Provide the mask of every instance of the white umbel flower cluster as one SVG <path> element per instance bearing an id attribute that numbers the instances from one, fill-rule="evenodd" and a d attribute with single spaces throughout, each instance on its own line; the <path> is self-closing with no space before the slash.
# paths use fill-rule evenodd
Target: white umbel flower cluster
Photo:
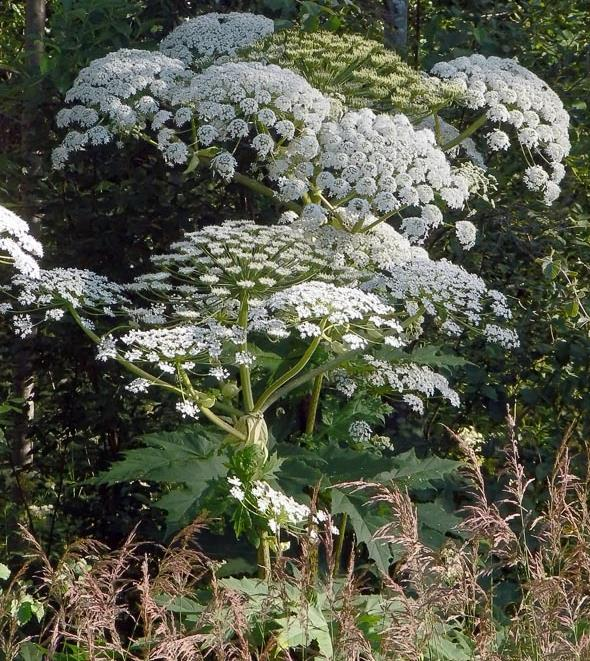
<path id="1" fill-rule="evenodd" d="M 16 270 L 25 277 L 34 278 L 38 277 L 40 272 L 37 260 L 44 254 L 40 243 L 30 235 L 28 224 L 13 212 L 0 205 L 0 263 L 12 264 Z"/>
<path id="2" fill-rule="evenodd" d="M 186 65 L 196 69 L 211 63 L 224 56 L 234 56 L 237 50 L 246 47 L 267 36 L 274 32 L 274 22 L 264 16 L 250 13 L 230 12 L 225 14 L 215 13 L 209 13 L 191 19 L 187 19 L 176 28 L 162 40 L 159 47 L 161 52 L 170 57 L 182 60 Z"/>
<path id="3" fill-rule="evenodd" d="M 474 224 L 469 221 L 458 221 L 455 225 L 456 236 L 460 244 L 465 250 L 469 250 L 475 246 L 477 235 L 477 230 Z"/>
<path id="4" fill-rule="evenodd" d="M 369 341 L 366 335 L 372 331 L 381 331 L 377 337 L 386 344 L 398 347 L 403 344 L 401 326 L 395 318 L 397 310 L 385 303 L 377 296 L 352 287 L 339 287 L 334 284 L 312 281 L 291 287 L 270 297 L 266 307 L 290 324 L 294 324 L 302 337 L 330 337 L 337 333 L 340 340 L 346 348 L 353 350 L 366 347 Z"/>
<path id="5" fill-rule="evenodd" d="M 430 397 L 437 395 L 441 396 L 457 408 L 460 404 L 459 394 L 449 386 L 447 378 L 424 365 L 411 364 L 394 364 L 366 355 L 365 360 L 374 370 L 366 376 L 367 382 L 376 387 L 394 391 L 405 395 L 405 401 L 419 413 L 423 413 L 423 405 L 420 395 Z"/>
<path id="6" fill-rule="evenodd" d="M 186 401 L 187 400 L 176 403 L 176 409 L 180 414 L 184 418 L 198 419 L 199 415 L 199 408 L 194 402 Z"/>
<path id="7" fill-rule="evenodd" d="M 348 432 L 352 440 L 360 444 L 365 444 L 369 442 L 373 434 L 373 431 L 370 425 L 366 422 L 361 420 L 353 421 L 349 426 Z"/>
<path id="8" fill-rule="evenodd" d="M 0 313 L 10 315 L 15 333 L 24 338 L 31 334 L 34 327 L 33 318 L 29 312 L 22 313 L 23 308 L 28 311 L 45 314 L 36 323 L 43 321 L 59 321 L 64 315 L 64 309 L 69 308 L 75 310 L 81 324 L 85 329 L 94 330 L 94 321 L 82 315 L 87 314 L 91 316 L 102 315 L 109 317 L 115 316 L 117 308 L 128 301 L 124 294 L 124 288 L 88 270 L 55 268 L 51 270 L 39 270 L 31 276 L 18 273 L 11 280 L 10 284 L 2 289 L 13 299 L 13 304 L 7 303 L 0 306 Z"/>
<path id="9" fill-rule="evenodd" d="M 196 362 L 218 365 L 224 347 L 241 345 L 244 339 L 242 330 L 238 328 L 228 328 L 216 322 L 209 322 L 201 325 L 185 324 L 172 327 L 162 327 L 145 330 L 132 330 L 125 334 L 118 340 L 117 345 L 122 346 L 122 354 L 125 359 L 134 362 L 145 362 L 157 365 L 164 372 L 171 374 L 176 373 L 176 365 L 184 365 L 191 369 Z"/>
<path id="10" fill-rule="evenodd" d="M 531 190 L 542 192 L 546 204 L 551 204 L 560 194 L 559 184 L 564 175 L 563 160 L 570 152 L 570 143 L 568 134 L 569 116 L 557 94 L 543 81 L 533 73 L 520 65 L 514 60 L 475 54 L 469 57 L 460 57 L 448 62 L 441 62 L 434 66 L 431 73 L 444 79 L 463 83 L 466 89 L 465 104 L 473 110 L 485 109 L 488 120 L 495 125 L 504 127 L 515 135 L 528 163 L 524 181 Z M 495 127 L 487 136 L 488 147 L 493 151 L 501 151 L 507 149 L 510 143 L 509 134 Z M 535 163 L 534 156 L 539 157 L 542 164 Z"/>
<path id="11" fill-rule="evenodd" d="M 273 65 L 267 65 L 255 62 L 230 62 L 225 64 L 211 66 L 202 73 L 194 76 L 189 86 L 180 90 L 174 100 L 175 104 L 191 110 L 198 124 L 196 136 L 199 145 L 204 148 L 215 147 L 227 149 L 227 155 L 241 143 L 250 146 L 256 159 L 265 162 L 273 158 L 277 147 L 292 139 L 301 130 L 317 131 L 331 111 L 332 102 L 320 92 L 311 87 L 304 78 L 292 71 Z M 224 178 L 230 179 L 235 168 L 225 164 L 226 172 L 220 172 Z M 214 169 L 220 169 L 213 163 Z"/>
<path id="12" fill-rule="evenodd" d="M 365 293 L 359 289 L 348 287 L 340 287 L 327 283 L 313 281 L 291 287 L 275 294 L 269 300 L 268 305 L 271 309 L 283 311 L 289 310 L 299 321 L 325 319 L 329 324 L 340 325 L 366 318 L 370 315 L 381 321 L 381 317 L 385 317 L 395 313 L 394 309 L 382 302 L 377 296 Z"/>
<path id="13" fill-rule="evenodd" d="M 353 282 L 357 276 L 355 270 L 335 263 L 331 247 L 309 241 L 303 228 L 294 226 L 262 226 L 246 220 L 233 220 L 186 234 L 184 240 L 172 244 L 170 253 L 153 256 L 151 261 L 159 268 L 157 272 L 138 277 L 130 287 L 150 299 L 173 304 L 181 317 L 191 310 L 200 313 L 205 309 L 224 310 L 227 315 L 237 309 L 244 293 L 255 299 L 263 298 L 299 283 L 313 279 L 343 282 Z"/>
<path id="14" fill-rule="evenodd" d="M 40 270 L 37 278 L 29 278 L 22 276 L 15 276 L 11 282 L 17 291 L 17 302 L 26 307 L 50 308 L 68 306 L 83 311 L 110 316 L 114 316 L 114 309 L 128 301 L 125 295 L 124 287 L 110 281 L 106 278 L 88 270 L 56 268 L 49 270 Z"/>
<path id="15" fill-rule="evenodd" d="M 509 319 L 511 315 L 506 299 L 500 292 L 489 289 L 481 278 L 444 259 L 440 260 L 432 260 L 423 252 L 423 256 L 401 263 L 391 263 L 384 270 L 383 274 L 378 275 L 365 286 L 373 292 L 385 289 L 392 298 L 404 304 L 409 314 L 414 314 L 420 309 L 430 316 L 441 319 L 455 318 L 456 320 L 465 319 L 470 326 L 481 326 L 488 312 L 499 318 Z"/>
<path id="16" fill-rule="evenodd" d="M 66 102 L 74 105 L 59 112 L 56 119 L 59 128 L 72 128 L 66 135 L 60 146 L 54 149 L 52 156 L 54 169 L 62 169 L 72 153 L 96 146 L 112 142 L 115 136 L 145 127 L 147 117 L 153 117 L 162 112 L 167 117 L 168 110 L 161 111 L 161 106 L 168 104 L 181 81 L 185 81 L 193 75 L 180 61 L 168 57 L 160 53 L 133 49 L 121 49 L 91 62 L 89 66 L 83 69 L 66 95 Z"/>
<path id="17" fill-rule="evenodd" d="M 389 217 L 407 208 L 421 211 L 425 232 L 442 222 L 442 216 L 436 204 L 440 203 L 454 209 L 461 208 L 469 196 L 469 181 L 450 165 L 443 151 L 437 146 L 434 135 L 429 129 L 416 130 L 405 115 L 378 115 L 368 109 L 345 113 L 339 121 L 326 121 L 317 135 L 305 134 L 291 142 L 283 159 L 277 159 L 269 169 L 271 178 L 276 179 L 282 198 L 296 200 L 307 192 L 320 193 L 325 197 L 345 227 L 359 231 L 373 223 L 376 218 Z M 321 224 L 321 210 L 317 209 L 317 222 Z M 313 207 L 307 214 L 316 212 Z"/>
<path id="18" fill-rule="evenodd" d="M 196 111 L 202 121 L 208 120 L 221 134 L 223 139 L 239 139 L 244 137 L 245 126 L 238 119 L 274 130 L 279 137 L 289 138 L 292 129 L 289 124 L 283 125 L 282 120 L 289 120 L 312 130 L 318 130 L 332 109 L 332 101 L 313 87 L 300 75 L 288 69 L 256 62 L 229 62 L 225 64 L 211 66 L 202 73 L 193 77 L 188 88 L 182 90 L 176 101 L 196 104 Z"/>
<path id="19" fill-rule="evenodd" d="M 410 243 L 408 239 L 386 222 L 382 222 L 369 231 L 358 233 L 352 233 L 327 225 L 317 229 L 313 232 L 314 240 L 314 245 L 318 245 L 332 254 L 332 264 L 349 264 L 360 271 L 366 273 L 365 278 L 378 271 L 382 270 L 392 263 L 402 263 L 415 258 L 425 258 L 427 254 L 424 249 Z"/>

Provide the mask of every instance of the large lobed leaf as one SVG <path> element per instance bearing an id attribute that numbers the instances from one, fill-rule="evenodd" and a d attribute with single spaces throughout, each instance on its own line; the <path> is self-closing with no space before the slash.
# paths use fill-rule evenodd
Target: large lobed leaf
<path id="1" fill-rule="evenodd" d="M 171 533 L 186 525 L 198 515 L 201 505 L 203 494 L 211 482 L 227 475 L 226 457 L 219 453 L 222 441 L 221 435 L 197 425 L 184 427 L 172 432 L 160 432 L 146 435 L 141 438 L 146 447 L 132 449 L 124 453 L 124 457 L 95 479 L 96 483 L 110 485 L 127 481 L 143 480 L 157 483 L 175 485 L 155 503 L 157 507 L 166 511 L 167 532 Z"/>

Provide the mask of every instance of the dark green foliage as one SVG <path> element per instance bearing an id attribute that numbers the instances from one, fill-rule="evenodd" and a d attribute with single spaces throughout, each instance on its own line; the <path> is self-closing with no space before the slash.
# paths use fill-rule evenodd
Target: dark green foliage
<path id="1" fill-rule="evenodd" d="M 117 462 L 107 471 L 96 478 L 95 483 L 112 485 L 120 482 L 139 481 L 161 484 L 170 484 L 174 486 L 153 502 L 154 506 L 166 511 L 167 534 L 187 525 L 196 518 L 203 506 L 203 495 L 210 483 L 227 475 L 226 457 L 218 455 L 222 438 L 218 434 L 200 425 L 182 428 L 166 433 L 159 432 L 145 435 L 141 440 L 144 446 L 124 453 L 124 458 Z"/>
<path id="2" fill-rule="evenodd" d="M 62 0 L 59 6 L 55 7 L 50 17 L 50 28 L 52 38 L 49 42 L 43 71 L 60 95 L 64 95 L 71 86 L 77 71 L 90 61 L 112 50 L 125 47 L 150 37 L 152 28 L 159 28 L 154 21 L 143 21 L 141 15 L 145 4 L 140 0 L 128 0 L 124 3 L 117 0 Z"/>
<path id="3" fill-rule="evenodd" d="M 180 428 L 172 432 L 147 434 L 141 438 L 144 447 L 126 451 L 123 459 L 114 464 L 111 468 L 96 479 L 96 483 L 111 484 L 138 479 L 159 482 L 169 482 L 200 485 L 223 474 L 220 463 L 214 456 L 219 447 L 220 441 L 219 436 L 200 425 L 190 427 Z"/>
<path id="4" fill-rule="evenodd" d="M 457 517 L 449 515 L 446 510 L 449 506 L 439 494 L 441 485 L 456 473 L 459 462 L 434 456 L 419 459 L 413 450 L 396 455 L 371 454 L 367 449 L 339 446 L 336 439 L 344 437 L 338 426 L 328 422 L 330 432 L 328 440 L 311 451 L 283 441 L 274 447 L 276 454 L 256 478 L 275 483 L 298 500 L 309 501 L 311 485 L 320 485 L 320 499 L 331 501 L 333 514 L 347 513 L 358 541 L 365 544 L 370 558 L 377 563 L 380 571 L 386 571 L 391 553 L 389 546 L 371 541 L 372 533 L 387 522 L 387 513 L 372 511 L 364 506 L 365 498 L 333 486 L 343 482 L 367 481 L 386 484 L 392 483 L 420 496 L 419 516 L 422 537 L 435 546 L 440 546 L 459 521 Z M 145 485 L 134 496 L 143 502 L 148 484 L 160 485 L 147 502 L 152 506 L 166 511 L 166 536 L 187 525 L 202 511 L 218 515 L 230 513 L 238 536 L 251 527 L 252 521 L 249 513 L 227 499 L 226 477 L 229 473 L 245 480 L 257 471 L 256 463 L 249 460 L 248 450 L 236 451 L 224 445 L 222 436 L 201 425 L 194 425 L 169 432 L 150 433 L 141 438 L 142 447 L 130 450 L 109 469 L 94 480 L 95 484 L 114 485 L 125 481 Z M 344 418 L 347 427 L 351 420 L 370 419 L 375 412 L 358 413 L 358 407 L 351 407 L 355 417 Z"/>

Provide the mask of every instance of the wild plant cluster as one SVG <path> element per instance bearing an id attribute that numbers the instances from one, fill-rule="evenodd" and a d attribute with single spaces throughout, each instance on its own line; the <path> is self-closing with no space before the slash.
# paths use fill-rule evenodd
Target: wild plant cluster
<path id="1" fill-rule="evenodd" d="M 359 36 L 275 30 L 273 21 L 251 13 L 207 14 L 185 21 L 161 41 L 159 51 L 121 49 L 93 61 L 76 78 L 55 121 L 64 136 L 51 157 L 57 171 L 92 152 L 124 150 L 133 141 L 143 141 L 186 178 L 205 178 L 268 204 L 274 219 L 227 217 L 221 208 L 217 224 L 194 229 L 151 259 L 151 268 L 124 284 L 84 269 L 38 267 L 42 251 L 21 219 L 4 207 L 0 211 L 0 261 L 15 267 L 1 308 L 20 337 L 53 323 L 73 321 L 95 346 L 98 363 L 113 361 L 132 377 L 126 387 L 132 397 L 158 392 L 172 400 L 183 428 L 172 438 L 163 434 L 110 471 L 105 480 L 142 479 L 183 484 L 160 500 L 173 530 L 205 508 L 227 523 L 256 550 L 259 578 L 245 578 L 192 546 L 197 523 L 178 534 L 168 548 L 154 549 L 132 538 L 114 554 L 94 542 L 79 542 L 55 566 L 32 538 L 33 559 L 42 586 L 31 595 L 18 574 L 2 595 L 7 614 L 0 623 L 6 658 L 147 659 L 411 659 L 501 659 L 526 649 L 527 659 L 588 658 L 586 586 L 588 565 L 587 483 L 574 477 L 564 448 L 549 484 L 549 509 L 533 521 L 524 499 L 529 482 L 519 462 L 514 421 L 510 417 L 505 513 L 489 502 L 471 434 L 455 434 L 474 490 L 464 518 L 437 552 L 425 543 L 409 489 L 426 488 L 456 467 L 441 460 L 429 474 L 417 466 L 415 454 L 393 455 L 391 440 L 374 430 L 393 407 L 422 414 L 425 398 L 438 397 L 457 407 L 461 400 L 445 369 L 461 359 L 439 353 L 438 346 L 474 335 L 509 352 L 518 345 L 508 298 L 456 263 L 429 255 L 426 246 L 437 233 L 452 232 L 462 251 L 476 248 L 478 209 L 493 202 L 498 183 L 491 170 L 503 152 L 517 148 L 524 166 L 512 178 L 549 206 L 557 198 L 569 149 L 568 114 L 549 85 L 513 60 L 475 55 L 437 64 L 428 74 L 414 71 L 380 44 Z M 507 571 L 523 580 L 514 619 L 498 624 L 493 601 L 494 585 Z M 346 421 L 346 431 L 335 440 L 318 432 L 318 415 Z M 22 641 L 17 632 L 35 616 L 44 629 L 35 641 Z M 367 507 L 390 517 L 385 525 L 367 525 Z M 371 562 L 371 572 L 358 571 L 361 556 Z M 304 420 L 297 430 L 296 412 L 304 409 Z M 329 468 L 346 461 L 347 471 Z"/>

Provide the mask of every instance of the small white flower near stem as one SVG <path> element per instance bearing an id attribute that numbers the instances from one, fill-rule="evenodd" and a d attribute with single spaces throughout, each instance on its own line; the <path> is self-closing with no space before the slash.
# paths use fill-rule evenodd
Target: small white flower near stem
<path id="1" fill-rule="evenodd" d="M 229 493 L 233 497 L 240 502 L 243 502 L 245 498 L 245 492 L 242 483 L 240 479 L 234 476 L 229 476 L 227 479 L 228 483 L 231 485 Z"/>
<path id="2" fill-rule="evenodd" d="M 474 224 L 469 221 L 458 221 L 455 226 L 457 238 L 462 247 L 466 250 L 470 250 L 475 246 L 477 235 L 477 230 Z"/>
<path id="3" fill-rule="evenodd" d="M 235 364 L 238 366 L 252 367 L 256 363 L 256 358 L 252 353 L 241 351 L 243 352 L 236 352 L 235 357 Z"/>
<path id="4" fill-rule="evenodd" d="M 187 418 L 197 419 L 199 416 L 199 408 L 195 403 L 187 401 L 182 401 L 176 403 L 176 408 L 183 418 Z"/>
<path id="5" fill-rule="evenodd" d="M 354 421 L 349 427 L 348 431 L 353 441 L 360 443 L 366 443 L 370 441 L 373 432 L 369 424 L 364 421 Z"/>
<path id="6" fill-rule="evenodd" d="M 330 514 L 322 510 L 317 510 L 314 515 L 307 505 L 298 502 L 280 491 L 273 488 L 266 482 L 258 480 L 247 486 L 236 476 L 229 476 L 227 480 L 230 487 L 229 494 L 254 513 L 265 519 L 269 529 L 274 535 L 278 536 L 283 528 L 286 532 L 297 533 L 307 530 L 310 535 L 318 535 L 315 526 L 331 524 Z M 307 526 L 311 523 L 311 527 Z"/>

